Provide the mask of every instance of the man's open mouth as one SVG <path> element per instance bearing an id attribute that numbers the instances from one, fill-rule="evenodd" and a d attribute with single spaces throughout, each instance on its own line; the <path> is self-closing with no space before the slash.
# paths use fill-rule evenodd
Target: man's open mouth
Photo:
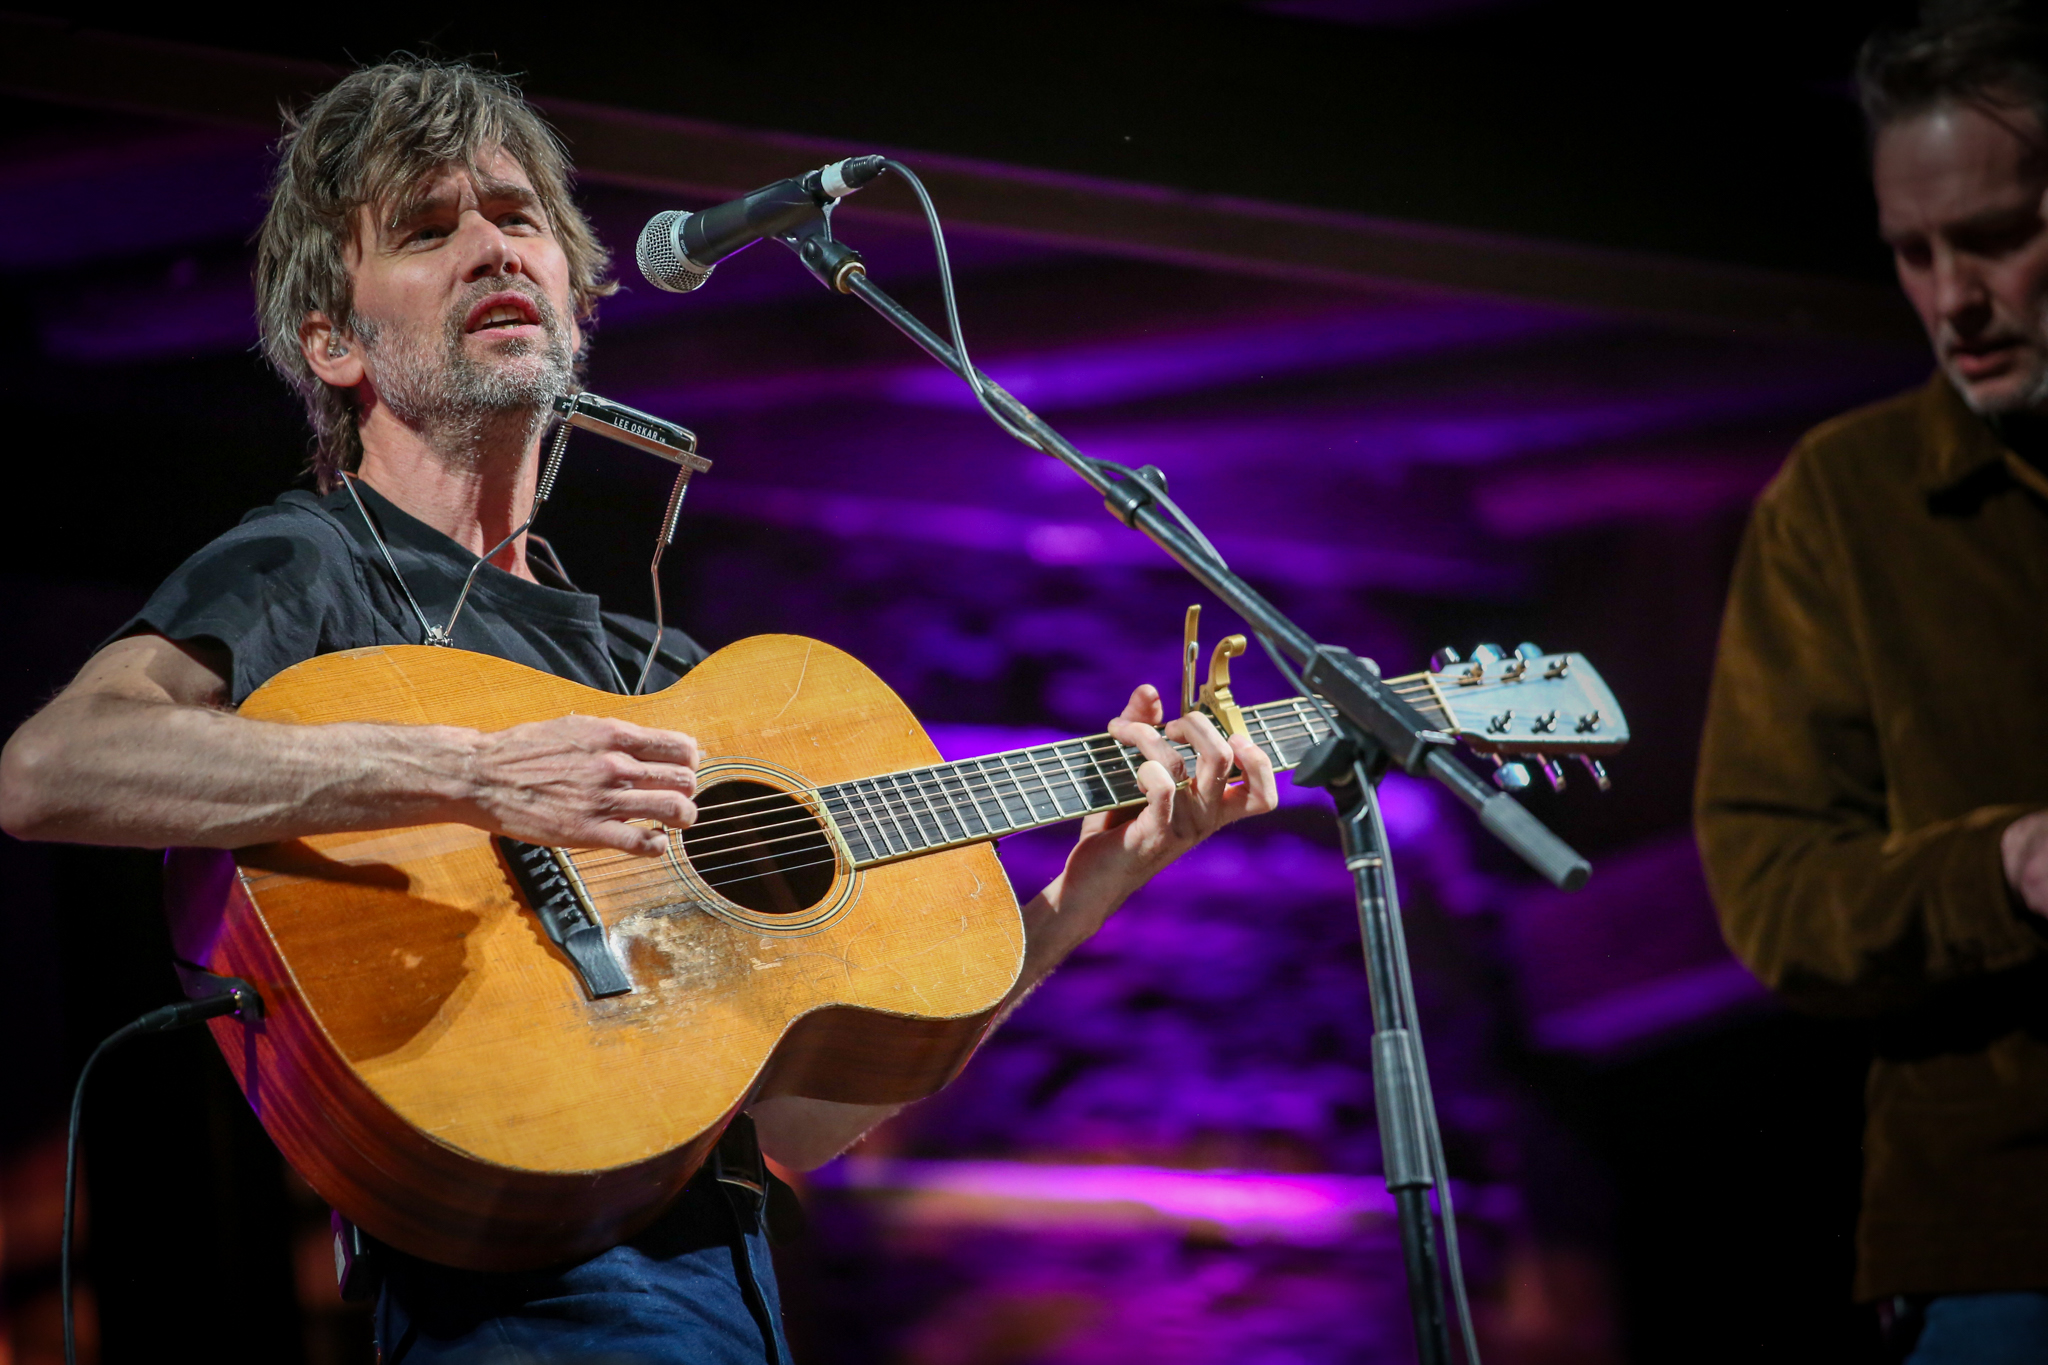
<path id="1" fill-rule="evenodd" d="M 538 325 L 540 320 L 538 311 L 532 301 L 521 295 L 513 293 L 499 293 L 482 300 L 472 309 L 465 326 L 465 331 L 470 333 Z"/>

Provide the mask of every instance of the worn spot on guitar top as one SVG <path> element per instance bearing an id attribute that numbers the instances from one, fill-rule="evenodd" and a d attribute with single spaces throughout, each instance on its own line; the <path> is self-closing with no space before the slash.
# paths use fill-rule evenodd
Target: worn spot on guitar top
<path id="1" fill-rule="evenodd" d="M 628 937 L 613 934 L 614 945 L 623 947 L 628 966 L 628 975 L 637 982 L 651 982 L 664 980 L 674 973 L 671 955 L 650 938 L 643 936 Z"/>
<path id="2" fill-rule="evenodd" d="M 697 1012 L 739 988 L 742 980 L 751 976 L 751 956 L 736 941 L 734 927 L 711 915 L 682 912 L 702 909 L 692 900 L 635 910 L 610 927 L 609 935 L 616 951 L 626 959 L 637 990 L 605 1002 L 607 1018 L 666 1029 L 685 1024 Z"/>

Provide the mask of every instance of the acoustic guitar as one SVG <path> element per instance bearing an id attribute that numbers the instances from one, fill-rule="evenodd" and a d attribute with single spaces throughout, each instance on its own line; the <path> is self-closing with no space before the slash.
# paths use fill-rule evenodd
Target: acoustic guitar
<path id="1" fill-rule="evenodd" d="M 762 635 L 717 651 L 668 690 L 636 698 L 604 693 L 494 658 L 427 646 L 379 647 L 320 656 L 282 672 L 246 700 L 240 714 L 284 723 L 456 724 L 488 731 L 580 711 L 693 733 L 703 746 L 698 820 L 660 858 L 526 845 L 459 824 L 322 835 L 224 853 L 178 850 L 167 861 L 173 943 L 186 961 L 253 982 L 268 1005 L 260 1022 L 214 1021 L 213 1032 L 250 1103 L 287 1160 L 341 1213 L 387 1244 L 448 1265 L 505 1271 L 573 1260 L 630 1237 L 672 1201 L 736 1111 L 758 1097 L 791 1094 L 864 1105 L 911 1101 L 936 1091 L 962 1068 L 1019 975 L 1024 943 L 1018 904 L 992 846 L 999 836 L 1141 802 L 1136 753 L 1104 734 L 948 764 L 888 685 L 844 652 L 807 638 Z M 1525 648 L 1392 682 L 1425 722 L 1492 754 L 1591 755 L 1627 742 L 1622 712 L 1585 659 Z M 1225 646 L 1198 701 L 1290 767 L 1328 728 L 1302 698 L 1239 709 L 1229 696 Z"/>

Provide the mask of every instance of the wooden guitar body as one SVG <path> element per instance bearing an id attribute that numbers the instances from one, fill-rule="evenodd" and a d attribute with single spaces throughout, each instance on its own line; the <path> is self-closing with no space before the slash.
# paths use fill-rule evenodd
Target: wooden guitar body
<path id="1" fill-rule="evenodd" d="M 718 893 L 680 851 L 665 861 L 575 850 L 594 910 L 632 989 L 596 998 L 520 891 L 500 842 L 470 826 L 440 825 L 313 837 L 222 854 L 175 852 L 167 884 L 174 943 L 183 958 L 254 983 L 268 1006 L 262 1022 L 216 1021 L 211 1026 L 251 1105 L 288 1160 L 333 1206 L 377 1238 L 438 1263 L 504 1271 L 578 1259 L 630 1236 L 658 1215 L 700 1164 L 730 1115 L 755 1098 L 786 1093 L 852 1103 L 904 1102 L 936 1091 L 964 1065 L 1020 971 L 1024 937 L 1015 897 L 988 841 L 880 862 L 828 857 L 812 904 L 746 905 Z M 731 781 L 803 796 L 821 785 L 930 765 L 939 757 L 919 723 L 882 681 L 843 651 L 796 636 L 758 636 L 719 651 L 667 691 L 637 699 L 604 693 L 489 657 L 417 645 L 323 655 L 284 672 L 247 699 L 242 715 L 288 723 L 456 724 L 489 731 L 578 711 L 691 732 L 703 745 L 705 795 Z"/>

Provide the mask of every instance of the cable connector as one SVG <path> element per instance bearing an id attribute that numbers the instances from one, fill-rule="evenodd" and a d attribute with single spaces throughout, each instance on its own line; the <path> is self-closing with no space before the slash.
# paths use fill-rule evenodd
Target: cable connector
<path id="1" fill-rule="evenodd" d="M 259 993 L 247 982 L 239 978 L 207 975 L 206 983 L 218 989 L 202 997 L 165 1006 L 141 1016 L 130 1027 L 137 1032 L 169 1032 L 192 1026 L 213 1018 L 233 1014 L 247 1022 L 259 1021 L 263 1016 L 263 1004 Z"/>

